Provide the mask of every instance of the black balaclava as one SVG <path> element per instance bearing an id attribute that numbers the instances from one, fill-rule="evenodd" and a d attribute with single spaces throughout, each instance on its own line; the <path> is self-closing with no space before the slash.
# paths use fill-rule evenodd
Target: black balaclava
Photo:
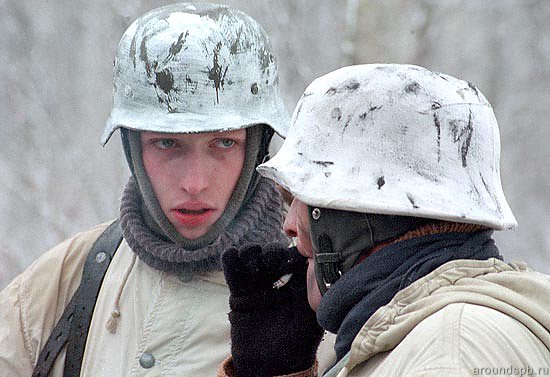
<path id="1" fill-rule="evenodd" d="M 145 170 L 142 157 L 140 133 L 136 131 L 121 128 L 122 141 L 127 161 L 133 176 L 138 186 L 142 200 L 142 215 L 148 227 L 154 232 L 163 238 L 190 250 L 199 249 L 209 244 L 219 236 L 238 213 L 240 209 L 250 198 L 259 180 L 259 176 L 255 169 L 257 165 L 267 158 L 269 143 L 274 131 L 267 125 L 256 125 L 246 129 L 246 150 L 245 159 L 239 180 L 225 209 L 220 218 L 212 226 L 206 234 L 195 240 L 184 238 L 169 221 L 164 214 L 157 199 Z"/>
<path id="2" fill-rule="evenodd" d="M 396 238 L 411 230 L 415 229 L 435 220 L 412 217 L 363 213 L 308 206 L 310 226 L 310 235 L 314 254 L 316 278 L 321 294 L 325 293 L 328 286 L 336 282 L 341 275 L 352 268 L 362 253 L 369 250 L 376 245 Z"/>

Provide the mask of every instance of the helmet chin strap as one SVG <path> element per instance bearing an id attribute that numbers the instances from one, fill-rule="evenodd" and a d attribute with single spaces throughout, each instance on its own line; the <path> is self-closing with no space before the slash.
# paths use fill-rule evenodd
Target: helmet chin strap
<path id="1" fill-rule="evenodd" d="M 316 280 L 322 294 L 344 274 L 352 268 L 362 253 L 367 251 L 379 243 L 394 239 L 408 232 L 434 220 L 412 217 L 391 215 L 372 214 L 338 210 L 308 206 L 310 225 L 310 234 L 314 255 Z"/>

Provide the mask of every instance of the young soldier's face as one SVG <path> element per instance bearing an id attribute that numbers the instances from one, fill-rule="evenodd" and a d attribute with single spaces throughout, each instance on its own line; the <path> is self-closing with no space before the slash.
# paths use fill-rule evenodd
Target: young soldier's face
<path id="1" fill-rule="evenodd" d="M 246 129 L 232 131 L 189 134 L 177 134 L 146 132 L 141 132 L 141 143 L 144 167 L 163 212 L 170 222 L 181 235 L 188 239 L 196 239 L 206 234 L 209 229 L 222 215 L 239 179 L 244 164 L 246 148 Z"/>
<path id="2" fill-rule="evenodd" d="M 284 229 L 287 235 L 296 238 L 296 246 L 300 254 L 308 258 L 307 281 L 308 301 L 312 309 L 316 311 L 322 297 L 316 281 L 313 248 L 310 236 L 309 214 L 307 205 L 295 198 L 292 202 L 284 223 Z"/>

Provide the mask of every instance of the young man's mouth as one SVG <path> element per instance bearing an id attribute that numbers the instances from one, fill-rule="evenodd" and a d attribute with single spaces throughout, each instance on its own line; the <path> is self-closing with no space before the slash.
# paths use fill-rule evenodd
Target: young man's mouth
<path id="1" fill-rule="evenodd" d="M 188 227 L 192 227 L 199 226 L 208 222 L 210 218 L 215 211 L 214 209 L 209 207 L 203 203 L 188 203 L 172 210 L 172 213 L 175 219 L 182 225 Z"/>
<path id="2" fill-rule="evenodd" d="M 195 210 L 181 209 L 176 210 L 183 214 L 189 214 L 194 215 L 192 214 L 198 215 L 202 214 L 210 210 L 211 209 L 206 208 L 202 208 L 204 209 Z"/>

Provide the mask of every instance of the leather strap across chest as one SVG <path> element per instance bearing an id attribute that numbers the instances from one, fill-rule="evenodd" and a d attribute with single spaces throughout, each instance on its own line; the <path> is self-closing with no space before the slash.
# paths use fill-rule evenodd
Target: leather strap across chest
<path id="1" fill-rule="evenodd" d="M 109 225 L 99 237 L 91 248 L 85 263 L 81 282 L 51 334 L 40 354 L 33 372 L 32 377 L 47 377 L 53 368 L 55 362 L 65 345 L 67 346 L 63 377 L 78 377 L 80 373 L 86 343 L 93 313 L 101 285 L 111 261 L 122 240 L 122 232 L 118 220 Z"/>

